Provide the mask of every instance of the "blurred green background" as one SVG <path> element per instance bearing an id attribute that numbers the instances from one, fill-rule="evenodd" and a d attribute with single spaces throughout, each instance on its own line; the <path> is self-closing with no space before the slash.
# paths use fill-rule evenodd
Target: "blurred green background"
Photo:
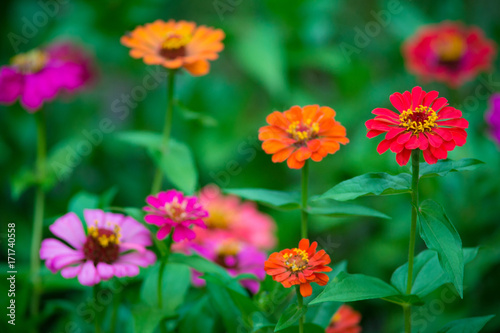
<path id="1" fill-rule="evenodd" d="M 265 116 L 275 110 L 283 111 L 294 105 L 318 104 L 333 107 L 337 112 L 337 118 L 346 128 L 350 142 L 337 153 L 311 165 L 310 194 L 323 193 L 338 182 L 368 172 L 401 172 L 392 153 L 379 156 L 375 149 L 380 139 L 367 140 L 364 122 L 373 117 L 370 113 L 374 107 L 390 107 L 389 95 L 397 91 L 402 92 L 422 83 L 406 72 L 400 50 L 402 42 L 422 25 L 449 19 L 479 26 L 490 39 L 500 42 L 500 3 L 496 1 L 396 1 L 400 9 L 381 24 L 377 19 L 381 11 L 387 11 L 390 1 L 275 0 L 265 1 L 236 0 L 194 1 L 36 1 L 1 1 L 0 64 L 7 64 L 15 52 L 9 36 L 22 34 L 23 29 L 40 11 L 55 15 L 36 28 L 36 33 L 18 46 L 20 53 L 64 37 L 82 44 L 95 58 L 98 75 L 93 85 L 73 98 L 63 98 L 45 105 L 49 146 L 74 163 L 62 173 L 64 179 L 47 195 L 46 225 L 67 211 L 72 197 L 83 192 L 100 194 L 111 189 L 117 192 L 112 205 L 141 207 L 150 189 L 154 168 L 146 152 L 117 140 L 115 135 L 127 129 L 161 131 L 166 104 L 166 80 L 162 79 L 159 86 L 118 112 L 116 107 L 125 105 L 123 94 L 130 94 L 152 72 L 162 71 L 129 57 L 127 48 L 119 44 L 120 37 L 137 26 L 158 19 L 182 19 L 222 29 L 226 32 L 225 48 L 207 76 L 195 78 L 185 73 L 177 80 L 176 95 L 183 105 L 175 107 L 173 137 L 188 143 L 193 150 L 199 174 L 199 185 L 215 183 L 224 188 L 253 187 L 286 190 L 299 190 L 300 172 L 288 169 L 285 164 L 273 164 L 270 157 L 263 152 L 257 139 L 258 128 L 265 125 Z M 464 299 L 448 303 L 442 301 L 441 289 L 432 295 L 434 307 L 428 308 L 427 331 L 431 332 L 454 319 L 498 313 L 500 306 L 498 279 L 500 275 L 500 235 L 498 207 L 500 202 L 500 148 L 488 136 L 484 115 L 488 105 L 484 93 L 500 91 L 500 76 L 497 58 L 494 73 L 483 74 L 454 92 L 441 83 L 422 84 L 424 90 L 436 89 L 464 114 L 470 124 L 467 144 L 448 154 L 453 160 L 471 156 L 487 163 L 476 171 L 451 174 L 444 178 L 425 179 L 421 183 L 421 198 L 432 198 L 442 203 L 461 235 L 464 247 L 481 246 L 478 257 L 466 266 Z M 332 257 L 334 264 L 347 258 L 349 272 L 373 275 L 388 281 L 393 270 L 407 260 L 410 203 L 409 196 L 369 197 L 356 201 L 392 216 L 391 220 L 368 218 L 311 218 L 312 239 L 317 239 Z M 24 279 L 27 273 L 32 219 L 33 189 L 26 191 L 16 200 L 13 188 L 20 190 L 21 171 L 35 163 L 35 119 L 16 104 L 0 110 L 1 215 L 2 219 L 1 241 L 2 275 L 7 270 L 5 264 L 7 223 L 16 222 L 19 303 L 30 296 Z M 44 332 L 63 332 L 67 321 L 76 317 L 71 304 L 86 298 L 86 292 L 69 281 L 47 277 L 47 292 L 44 297 Z M 363 314 L 362 326 L 365 332 L 396 332 L 401 326 L 401 308 L 376 300 L 350 304 Z M 279 248 L 295 246 L 299 229 L 299 212 L 272 212 L 263 207 L 278 223 Z M 95 134 L 103 118 L 111 118 L 115 129 L 100 136 Z M 356 42 L 371 21 L 380 28 L 361 44 Z M 90 154 L 77 153 L 83 141 L 89 142 L 88 133 L 95 135 Z M 484 332 L 500 332 L 500 316 L 488 323 Z M 357 51 L 351 54 L 344 53 L 340 45 L 354 46 Z M 423 241 L 417 241 L 418 252 L 425 248 Z M 18 318 L 21 325 L 22 311 L 18 307 Z"/>

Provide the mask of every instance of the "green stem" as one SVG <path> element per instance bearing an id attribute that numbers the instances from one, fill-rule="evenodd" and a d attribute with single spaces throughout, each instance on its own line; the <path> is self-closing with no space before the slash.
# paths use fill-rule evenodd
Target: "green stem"
<path id="1" fill-rule="evenodd" d="M 171 252 L 171 248 L 173 241 L 172 237 L 172 233 L 167 237 L 166 242 L 166 252 L 162 257 L 160 263 L 158 279 L 157 285 L 157 289 L 158 305 L 161 310 L 163 306 L 162 287 L 162 283 L 164 270 L 169 258 Z"/>
<path id="2" fill-rule="evenodd" d="M 299 309 L 303 307 L 303 297 L 300 292 L 300 285 L 296 285 L 296 292 Z M 304 331 L 304 316 L 301 316 L 299 320 L 299 333 L 303 333 Z"/>
<path id="3" fill-rule="evenodd" d="M 412 202 L 411 225 L 409 246 L 408 259 L 408 270 L 407 285 L 406 294 L 411 294 L 412 288 L 414 257 L 415 248 L 416 234 L 418 207 L 418 193 L 419 171 L 420 149 L 416 149 L 412 151 L 411 160 L 412 158 L 412 190 L 411 194 Z M 409 305 L 404 307 L 405 329 L 406 333 L 411 333 L 411 308 Z"/>
<path id="4" fill-rule="evenodd" d="M 411 332 L 411 309 L 410 305 L 407 304 L 403 306 L 405 322 L 405 332 Z"/>
<path id="5" fill-rule="evenodd" d="M 100 316 L 99 315 L 99 311 L 96 310 L 94 319 L 95 329 L 95 333 L 101 333 L 100 320 L 99 321 Z M 93 291 L 94 303 L 97 304 L 99 288 L 99 284 L 97 284 L 93 286 Z"/>
<path id="6" fill-rule="evenodd" d="M 301 238 L 306 238 L 306 240 L 308 236 L 307 223 L 308 216 L 307 212 L 308 194 L 308 174 L 309 176 L 308 170 L 309 166 L 307 160 L 302 169 L 301 200 Z"/>
<path id="7" fill-rule="evenodd" d="M 170 70 L 168 74 L 167 91 L 167 109 L 165 117 L 165 121 L 163 130 L 163 134 L 161 146 L 161 153 L 165 154 L 167 153 L 169 141 L 171 133 L 172 123 L 172 119 L 174 100 L 174 96 L 175 74 L 176 74 L 175 70 Z M 161 188 L 163 177 L 163 173 L 161 167 L 157 167 L 152 186 L 151 194 L 155 194 L 159 192 Z"/>
<path id="8" fill-rule="evenodd" d="M 120 303 L 121 295 L 120 293 L 114 293 L 113 298 L 113 306 L 111 318 L 110 327 L 109 333 L 114 333 L 116 330 L 116 325 Z"/>
<path id="9" fill-rule="evenodd" d="M 39 110 L 35 115 L 37 134 L 37 146 L 36 169 L 36 177 L 37 181 L 35 193 L 33 227 L 32 234 L 30 266 L 31 275 L 31 279 L 33 287 L 33 292 L 31 296 L 31 316 L 37 316 L 39 312 L 39 307 L 41 292 L 41 282 L 39 274 L 40 268 L 40 261 L 39 252 L 42 235 L 43 226 L 44 208 L 45 195 L 43 187 L 43 181 L 45 177 L 46 151 L 46 135 L 45 120 L 43 110 Z"/>

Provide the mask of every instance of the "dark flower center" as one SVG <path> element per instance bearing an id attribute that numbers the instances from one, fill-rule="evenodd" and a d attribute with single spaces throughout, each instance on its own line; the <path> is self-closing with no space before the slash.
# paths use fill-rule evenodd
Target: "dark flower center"
<path id="1" fill-rule="evenodd" d="M 168 59 L 175 59 L 179 57 L 183 57 L 186 56 L 186 46 L 190 41 L 192 37 L 190 34 L 184 31 L 179 31 L 175 32 L 170 32 L 165 39 L 162 44 L 159 53 L 162 56 Z"/>
<path id="2" fill-rule="evenodd" d="M 117 260 L 119 255 L 119 240 L 120 236 L 119 231 L 119 227 L 116 225 L 114 231 L 107 229 L 94 227 L 90 227 L 86 241 L 83 248 L 86 260 L 92 260 L 96 264 L 100 262 L 110 264 Z"/>

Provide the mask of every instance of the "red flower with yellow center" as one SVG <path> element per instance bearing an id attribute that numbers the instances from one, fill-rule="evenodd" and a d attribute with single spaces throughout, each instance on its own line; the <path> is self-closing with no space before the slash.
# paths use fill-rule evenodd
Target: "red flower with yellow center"
<path id="1" fill-rule="evenodd" d="M 157 19 L 155 22 L 139 26 L 131 32 L 121 38 L 121 43 L 126 46 L 131 48 L 130 55 L 134 58 L 142 58 L 145 63 L 149 65 L 161 65 L 167 68 L 174 69 L 183 67 L 194 76 L 200 76 L 208 73 L 210 67 L 209 60 L 217 60 L 219 52 L 223 50 L 224 46 L 222 42 L 225 36 L 223 30 L 202 26 L 197 26 L 192 22 L 170 20 L 166 22 Z"/>
<path id="2" fill-rule="evenodd" d="M 261 127 L 259 131 L 259 139 L 263 141 L 262 148 L 268 154 L 272 154 L 272 162 L 277 163 L 287 160 L 288 167 L 295 169 L 299 169 L 303 167 L 306 160 L 310 158 L 314 161 L 319 162 L 328 154 L 333 154 L 340 148 L 340 144 L 346 144 L 350 141 L 346 138 L 346 130 L 339 122 L 335 121 L 335 111 L 328 107 L 321 107 L 318 105 L 309 105 L 304 107 L 294 106 L 287 111 L 281 112 L 275 111 L 268 116 L 266 120 L 269 125 Z"/>
<path id="3" fill-rule="evenodd" d="M 408 70 L 419 76 L 425 81 L 434 80 L 448 83 L 451 87 L 456 87 L 474 78 L 480 72 L 491 68 L 496 52 L 495 42 L 484 37 L 483 31 L 476 27 L 466 27 L 460 23 L 446 21 L 438 24 L 425 26 L 405 42 L 403 49 L 403 53 Z"/>
<path id="4" fill-rule="evenodd" d="M 300 292 L 302 296 L 307 297 L 312 294 L 312 288 L 310 283 L 314 282 L 322 286 L 326 285 L 329 279 L 327 275 L 321 272 L 328 272 L 332 270 L 328 265 L 331 261 L 329 255 L 323 250 L 316 252 L 317 242 L 310 243 L 309 239 L 302 239 L 299 243 L 299 248 L 287 249 L 271 254 L 265 263 L 264 268 L 267 274 L 272 276 L 273 280 L 281 283 L 285 288 L 289 288 L 294 285 L 300 285 Z"/>
<path id="5" fill-rule="evenodd" d="M 431 91 L 427 93 L 420 87 L 414 87 L 412 92 L 396 93 L 390 96 L 391 103 L 399 112 L 399 114 L 384 108 L 375 108 L 372 113 L 378 115 L 373 119 L 369 120 L 365 123 L 368 130 L 367 137 L 372 138 L 386 132 L 385 138 L 377 147 L 378 154 L 382 154 L 389 149 L 396 154 L 396 160 L 399 165 L 406 165 L 411 155 L 411 151 L 415 149 L 422 150 L 425 161 L 430 164 L 436 163 L 438 159 L 446 159 L 448 151 L 453 150 L 457 146 L 463 146 L 466 142 L 467 134 L 465 130 L 468 126 L 468 122 L 462 116 L 462 112 L 448 105 L 447 98 L 438 97 L 438 91 Z"/>

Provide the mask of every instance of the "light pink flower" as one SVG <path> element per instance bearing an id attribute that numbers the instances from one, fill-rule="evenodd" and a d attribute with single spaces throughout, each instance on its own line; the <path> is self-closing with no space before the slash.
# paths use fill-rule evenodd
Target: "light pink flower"
<path id="1" fill-rule="evenodd" d="M 274 220 L 269 216 L 259 211 L 255 203 L 247 201 L 243 202 L 238 197 L 231 195 L 223 195 L 218 187 L 214 185 L 208 185 L 202 189 L 199 195 L 200 202 L 209 213 L 209 217 L 204 220 L 208 228 L 205 230 L 199 230 L 195 228 L 197 235 L 196 239 L 201 241 L 215 234 L 225 237 L 231 237 L 251 245 L 259 249 L 268 250 L 273 248 L 276 243 L 275 231 L 276 227 Z"/>
<path id="2" fill-rule="evenodd" d="M 132 218 L 119 214 L 106 212 L 96 209 L 88 209 L 83 212 L 89 233 L 85 234 L 82 223 L 75 213 L 68 213 L 55 221 L 49 228 L 54 235 L 66 242 L 69 246 L 57 239 L 52 238 L 46 239 L 41 243 L 40 258 L 46 260 L 45 264 L 54 274 L 61 269 L 61 275 L 65 278 L 73 278 L 77 276 L 79 281 L 82 285 L 91 286 L 114 277 L 135 276 L 139 274 L 139 267 L 146 267 L 153 264 L 156 260 L 155 254 L 145 248 L 152 244 L 150 232 L 141 224 Z"/>
<path id="3" fill-rule="evenodd" d="M 191 224 L 201 228 L 206 228 L 203 218 L 208 217 L 208 213 L 198 201 L 197 197 L 186 196 L 181 192 L 174 190 L 170 190 L 165 192 L 161 192 L 156 195 L 149 195 L 146 200 L 149 205 L 143 208 L 148 213 L 145 217 L 145 222 L 156 225 L 160 228 L 157 234 L 157 239 L 162 240 L 174 229 L 172 238 L 176 243 L 185 239 L 191 240 L 196 237 L 196 233 L 190 229 Z"/>

